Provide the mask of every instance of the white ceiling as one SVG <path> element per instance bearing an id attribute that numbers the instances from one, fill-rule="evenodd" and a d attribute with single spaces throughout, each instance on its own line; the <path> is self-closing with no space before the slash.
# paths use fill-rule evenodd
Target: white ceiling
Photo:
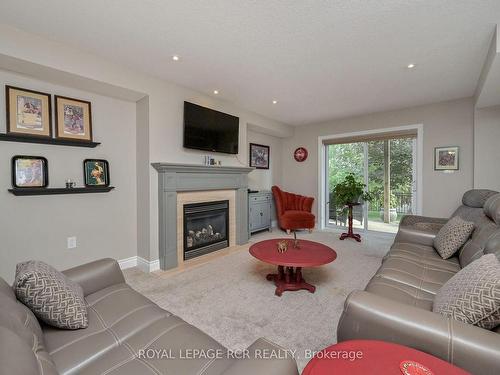
<path id="1" fill-rule="evenodd" d="M 211 95 L 214 89 L 218 89 L 222 98 L 269 117 L 293 125 L 307 124 L 342 117 L 441 101 L 473 95 L 495 26 L 500 19 L 500 0 L 348 0 L 179 0 L 175 1 L 157 0 L 2 0 L 0 4 L 0 22 L 75 46 L 114 61 Z M 174 63 L 170 57 L 175 54 L 181 55 L 181 61 Z M 405 67 L 410 63 L 416 63 L 416 68 L 409 70 Z M 275 105 L 271 104 L 273 99 L 280 101 Z"/>

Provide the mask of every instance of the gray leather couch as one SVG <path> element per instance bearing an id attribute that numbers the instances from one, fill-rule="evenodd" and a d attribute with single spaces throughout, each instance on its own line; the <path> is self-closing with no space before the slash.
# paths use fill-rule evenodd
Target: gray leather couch
<path id="1" fill-rule="evenodd" d="M 418 216 L 407 216 L 402 219 L 395 241 L 379 269 L 364 290 L 351 293 L 346 300 L 337 330 L 338 342 L 353 339 L 378 339 L 397 343 L 418 349 L 450 362 L 474 374 L 500 374 L 500 326 L 491 331 L 454 320 L 432 312 L 433 299 L 440 287 L 458 271 L 474 260 L 485 254 L 494 253 L 500 258 L 500 194 L 487 190 L 471 190 L 464 194 L 461 206 L 453 214 L 475 222 L 475 229 L 471 237 L 456 256 L 446 260 L 442 259 L 432 246 L 433 238 L 448 219 L 441 219 Z"/>
<path id="2" fill-rule="evenodd" d="M 249 357 L 245 359 L 229 358 L 227 349 L 198 329 L 158 306 L 128 286 L 116 261 L 109 259 L 103 259 L 63 272 L 82 286 L 88 306 L 89 328 L 77 330 L 63 330 L 40 324 L 28 308 L 16 300 L 13 290 L 4 280 L 0 278 L 0 374 L 16 375 L 41 374 L 45 375 L 64 374 L 123 374 L 127 375 L 154 374 L 244 375 L 257 374 L 298 375 L 295 360 L 290 357 L 283 359 L 258 359 L 271 351 L 282 357 L 287 357 L 286 350 L 262 338 L 254 342 L 243 355 Z M 192 357 L 194 353 L 187 350 L 200 350 L 205 358 L 187 359 L 180 358 Z"/>

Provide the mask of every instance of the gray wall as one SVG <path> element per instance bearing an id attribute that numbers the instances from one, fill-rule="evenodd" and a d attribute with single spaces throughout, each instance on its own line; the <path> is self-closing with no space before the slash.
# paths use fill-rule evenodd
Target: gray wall
<path id="1" fill-rule="evenodd" d="M 498 167 L 500 159 L 500 106 L 496 106 L 477 110 L 475 111 L 474 128 L 474 187 L 479 188 L 487 188 L 500 191 L 500 168 Z"/>
<path id="2" fill-rule="evenodd" d="M 318 137 L 320 136 L 416 124 L 423 124 L 424 128 L 423 183 L 423 214 L 442 217 L 450 215 L 460 202 L 462 194 L 473 186 L 473 101 L 469 98 L 393 111 L 379 113 L 331 121 L 325 123 L 301 127 L 297 127 L 294 137 L 284 140 L 283 149 L 283 186 L 287 190 L 309 195 L 317 198 L 318 188 Z M 460 170 L 452 174 L 447 174 L 433 170 L 433 163 L 434 147 L 455 145 L 460 147 Z M 299 163 L 293 159 L 293 152 L 295 148 L 301 146 L 306 147 L 309 152 L 309 157 L 305 162 Z M 315 201 L 314 209 L 316 213 L 317 206 Z"/>
<path id="3" fill-rule="evenodd" d="M 88 100 L 92 102 L 94 140 L 103 143 L 95 149 L 19 143 L 0 142 L 0 230 L 1 234 L 0 263 L 0 276 L 12 281 L 16 263 L 30 259 L 43 260 L 59 268 L 66 268 L 105 256 L 122 259 L 136 255 L 136 134 L 135 130 L 136 104 L 56 85 L 0 71 L 0 131 L 5 132 L 5 92 L 2 87 L 7 84 L 40 91 Z M 50 187 L 63 187 L 67 177 L 75 180 L 79 186 L 83 185 L 83 160 L 87 158 L 106 158 L 110 164 L 111 183 L 117 188 L 110 193 L 100 194 L 65 195 L 17 197 L 7 192 L 11 185 L 10 158 L 19 154 L 42 156 L 48 158 Z M 77 236 L 77 249 L 66 249 L 68 236 Z"/>

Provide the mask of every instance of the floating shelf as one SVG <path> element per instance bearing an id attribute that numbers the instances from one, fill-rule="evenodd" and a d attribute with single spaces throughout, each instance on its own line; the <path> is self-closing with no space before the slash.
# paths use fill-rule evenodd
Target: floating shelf
<path id="1" fill-rule="evenodd" d="M 0 134 L 0 141 L 30 143 L 46 144 L 64 146 L 81 147 L 94 148 L 101 144 L 98 142 L 90 142 L 74 140 L 62 139 L 52 138 L 34 137 L 18 135 L 6 134 Z"/>
<path id="2" fill-rule="evenodd" d="M 96 193 L 104 193 L 109 192 L 115 188 L 112 185 L 107 187 L 87 187 L 65 188 L 18 188 L 8 189 L 9 192 L 17 196 L 42 195 L 69 194 L 73 194 Z"/>

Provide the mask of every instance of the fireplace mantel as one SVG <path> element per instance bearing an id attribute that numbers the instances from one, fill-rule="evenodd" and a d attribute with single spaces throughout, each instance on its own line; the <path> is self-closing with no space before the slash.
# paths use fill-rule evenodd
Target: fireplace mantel
<path id="1" fill-rule="evenodd" d="M 251 167 L 227 166 L 210 166 L 190 164 L 164 163 L 152 163 L 152 166 L 159 172 L 168 172 L 191 173 L 203 173 L 218 174 L 222 173 L 235 174 L 247 174 L 255 169 Z"/>
<path id="2" fill-rule="evenodd" d="M 223 190 L 234 190 L 236 197 L 235 202 L 236 244 L 241 245 L 248 242 L 248 174 L 255 168 L 230 166 L 210 166 L 187 164 L 161 163 L 152 163 L 152 165 L 159 173 L 158 181 L 159 195 L 158 201 L 159 205 L 159 251 L 160 269 L 165 270 L 176 268 L 179 263 L 177 247 L 177 192 Z"/>

